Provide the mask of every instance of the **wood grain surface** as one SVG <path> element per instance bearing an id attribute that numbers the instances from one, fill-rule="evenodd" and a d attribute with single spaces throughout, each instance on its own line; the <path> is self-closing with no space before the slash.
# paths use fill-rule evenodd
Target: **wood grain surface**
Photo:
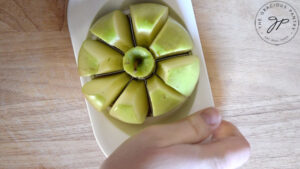
<path id="1" fill-rule="evenodd" d="M 0 169 L 49 168 L 98 168 L 105 158 L 97 145 L 93 135 L 80 85 L 67 26 L 66 17 L 67 0 L 0 0 Z M 242 169 L 300 169 L 300 42 L 300 33 L 289 43 L 279 46 L 273 46 L 262 41 L 255 31 L 254 22 L 256 12 L 267 0 L 229 0 L 225 1 L 193 0 L 193 4 L 206 61 L 215 102 L 226 120 L 231 121 L 238 126 L 250 142 L 252 147 L 252 157 Z M 300 0 L 285 0 L 290 4 L 300 13 Z"/>

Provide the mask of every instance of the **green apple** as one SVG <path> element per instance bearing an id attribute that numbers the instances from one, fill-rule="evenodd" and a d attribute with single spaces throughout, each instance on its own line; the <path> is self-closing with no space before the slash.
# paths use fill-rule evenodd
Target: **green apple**
<path id="1" fill-rule="evenodd" d="M 197 83 L 199 77 L 200 65 L 198 57 L 193 55 L 187 56 L 180 55 L 191 51 L 193 47 L 193 42 L 187 31 L 182 25 L 172 18 L 168 16 L 169 11 L 168 7 L 159 4 L 147 3 L 136 4 L 130 5 L 131 27 L 129 18 L 119 10 L 116 10 L 103 16 L 94 23 L 90 29 L 91 34 L 95 35 L 98 40 L 92 40 L 88 39 L 84 41 L 81 47 L 78 58 L 78 69 L 81 76 L 103 75 L 88 82 L 83 86 L 82 91 L 89 103 L 98 111 L 108 110 L 110 116 L 126 123 L 133 124 L 143 124 L 150 110 L 152 110 L 153 118 L 167 113 L 173 111 L 184 103 L 187 97 L 191 95 Z M 132 34 L 135 36 L 137 47 L 133 42 Z"/>
<path id="2" fill-rule="evenodd" d="M 152 113 L 154 117 L 164 114 L 173 110 L 177 108 L 182 103 L 183 103 L 186 97 L 182 95 L 176 91 L 172 88 L 168 86 L 160 79 L 156 76 L 154 76 L 147 80 L 147 87 L 151 102 L 152 108 Z"/>
<path id="3" fill-rule="evenodd" d="M 189 55 L 191 56 L 182 56 L 176 57 L 158 62 L 157 74 L 161 77 L 166 84 L 173 88 L 180 93 L 186 96 L 192 95 L 191 94 L 195 87 L 197 83 L 199 77 L 200 69 L 200 64 L 199 60 L 197 56 Z"/>
<path id="4" fill-rule="evenodd" d="M 155 61 L 150 51 L 149 51 L 145 48 L 137 46 L 138 47 L 132 48 L 126 52 L 124 57 L 123 58 L 123 67 L 126 72 L 135 78 L 139 79 L 143 79 L 150 75 L 154 70 L 155 68 Z"/>
<path id="5" fill-rule="evenodd" d="M 79 74 L 82 76 L 88 76 L 96 74 L 100 74 L 114 72 L 118 71 L 123 70 L 122 61 L 123 59 L 122 55 L 106 45 L 100 42 L 92 40 L 85 40 L 82 45 L 79 53 L 78 60 L 78 66 Z"/>
<path id="6" fill-rule="evenodd" d="M 156 58 L 160 58 L 168 56 L 173 55 L 184 53 L 192 50 L 193 44 L 192 40 L 189 35 L 189 34 L 182 25 L 170 17 L 169 17 L 166 23 L 156 37 L 150 46 L 150 51 L 154 54 Z"/>
<path id="7" fill-rule="evenodd" d="M 102 17 L 98 20 L 96 22 L 90 29 L 91 33 L 93 34 L 108 44 L 116 47 L 125 53 L 128 50 L 133 47 L 133 44 L 131 34 L 129 21 L 126 15 L 124 15 L 121 11 L 117 10 L 114 11 Z"/>
<path id="8" fill-rule="evenodd" d="M 109 114 L 115 118 L 127 123 L 134 124 L 140 124 L 144 122 L 146 118 L 149 108 L 147 96 L 146 89 L 144 81 L 140 81 L 132 80 L 121 95 L 117 100 L 110 111 Z"/>
<path id="9" fill-rule="evenodd" d="M 157 4 L 149 3 L 140 3 L 142 4 L 138 4 L 132 5 L 130 7 L 130 14 L 132 21 L 133 28 L 136 41 L 136 42 L 138 46 L 149 47 L 151 43 L 168 18 L 168 8 L 165 6 Z"/>
<path id="10" fill-rule="evenodd" d="M 114 102 L 126 85 L 130 79 L 130 78 L 126 73 L 122 73 L 120 74 L 105 76 L 100 78 L 94 79 L 88 82 L 83 86 L 82 91 L 89 102 L 97 111 L 102 111 L 104 110 Z"/>

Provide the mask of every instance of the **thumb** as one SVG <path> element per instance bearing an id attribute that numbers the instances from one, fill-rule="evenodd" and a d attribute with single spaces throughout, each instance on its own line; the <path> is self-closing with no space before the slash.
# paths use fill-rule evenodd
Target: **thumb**
<path id="1" fill-rule="evenodd" d="M 151 139 L 152 144 L 161 147 L 173 145 L 178 144 L 189 144 L 198 143 L 202 141 L 212 134 L 215 129 L 220 125 L 221 121 L 221 117 L 217 109 L 213 108 L 207 108 L 192 115 L 180 121 L 173 123 L 161 125 L 152 126 L 145 130 L 141 134 Z"/>

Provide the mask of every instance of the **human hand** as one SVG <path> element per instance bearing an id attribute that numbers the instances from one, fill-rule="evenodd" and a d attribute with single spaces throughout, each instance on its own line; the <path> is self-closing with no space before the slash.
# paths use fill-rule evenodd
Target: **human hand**
<path id="1" fill-rule="evenodd" d="M 151 126 L 145 129 L 138 134 L 132 137 L 125 142 L 114 152 L 108 158 L 103 164 L 101 169 L 233 169 L 241 166 L 247 161 L 250 155 L 250 145 L 244 137 L 234 125 L 226 121 L 222 121 L 218 111 L 214 108 L 209 108 L 198 112 L 182 120 L 175 123 Z M 208 137 L 212 138 L 208 141 Z"/>

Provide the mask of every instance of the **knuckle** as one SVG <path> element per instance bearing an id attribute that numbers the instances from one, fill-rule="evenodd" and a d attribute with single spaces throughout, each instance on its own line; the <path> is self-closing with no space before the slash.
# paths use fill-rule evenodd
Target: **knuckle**
<path id="1" fill-rule="evenodd" d="M 202 139 L 203 137 L 203 133 L 204 135 L 203 130 L 204 132 L 203 127 L 205 127 L 201 124 L 203 124 L 203 121 L 201 117 L 199 116 L 192 116 L 187 119 L 189 120 L 187 120 L 189 125 L 193 131 L 195 136 L 196 136 L 197 139 Z"/>
<path id="2" fill-rule="evenodd" d="M 144 141 L 148 141 L 146 142 L 150 144 L 147 146 L 158 146 L 160 142 L 160 138 L 159 134 L 160 130 L 160 126 L 156 125 L 152 126 L 151 126 L 144 129 L 144 130 L 139 133 L 139 137 L 143 139 Z"/>

